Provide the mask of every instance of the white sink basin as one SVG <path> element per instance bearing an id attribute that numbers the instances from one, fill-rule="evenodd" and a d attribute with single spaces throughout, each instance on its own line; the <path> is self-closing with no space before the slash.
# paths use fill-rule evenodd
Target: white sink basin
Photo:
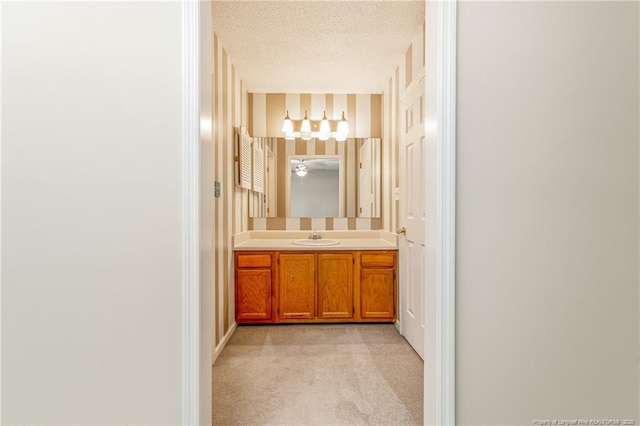
<path id="1" fill-rule="evenodd" d="M 308 246 L 328 246 L 335 245 L 339 244 L 339 241 L 330 239 L 301 239 L 299 240 L 295 240 L 291 242 L 295 245 Z"/>

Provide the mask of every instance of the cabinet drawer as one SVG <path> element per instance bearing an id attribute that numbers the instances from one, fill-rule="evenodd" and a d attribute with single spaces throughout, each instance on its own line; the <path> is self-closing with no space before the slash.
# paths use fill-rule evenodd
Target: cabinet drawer
<path id="1" fill-rule="evenodd" d="M 271 268 L 271 254 L 239 254 L 237 257 L 237 268 L 251 268 L 262 267 Z"/>
<path id="2" fill-rule="evenodd" d="M 361 253 L 361 267 L 393 267 L 395 259 L 395 253 Z"/>

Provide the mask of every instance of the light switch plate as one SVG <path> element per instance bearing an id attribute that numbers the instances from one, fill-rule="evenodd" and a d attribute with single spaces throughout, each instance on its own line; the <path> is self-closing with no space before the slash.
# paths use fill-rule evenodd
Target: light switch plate
<path id="1" fill-rule="evenodd" d="M 221 188 L 220 183 L 219 181 L 215 181 L 214 184 L 214 194 L 216 198 L 219 198 L 221 195 Z"/>

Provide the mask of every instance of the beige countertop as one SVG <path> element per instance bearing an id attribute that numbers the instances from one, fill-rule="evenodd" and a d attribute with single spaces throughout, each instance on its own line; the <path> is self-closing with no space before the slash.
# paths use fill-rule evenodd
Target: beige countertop
<path id="1" fill-rule="evenodd" d="M 309 238 L 311 231 L 247 231 L 234 235 L 233 240 L 234 250 L 282 250 L 309 251 L 364 250 L 397 250 L 397 235 L 389 232 L 376 230 L 377 231 L 317 231 L 323 240 L 329 239 L 339 241 L 337 245 L 316 246 L 293 245 L 293 241 Z"/>

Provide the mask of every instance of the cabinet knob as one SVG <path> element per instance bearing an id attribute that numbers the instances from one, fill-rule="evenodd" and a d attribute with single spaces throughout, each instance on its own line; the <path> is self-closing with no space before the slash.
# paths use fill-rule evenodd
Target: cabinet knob
<path id="1" fill-rule="evenodd" d="M 405 227 L 401 227 L 396 230 L 396 234 L 402 235 L 406 235 L 406 229 Z"/>

